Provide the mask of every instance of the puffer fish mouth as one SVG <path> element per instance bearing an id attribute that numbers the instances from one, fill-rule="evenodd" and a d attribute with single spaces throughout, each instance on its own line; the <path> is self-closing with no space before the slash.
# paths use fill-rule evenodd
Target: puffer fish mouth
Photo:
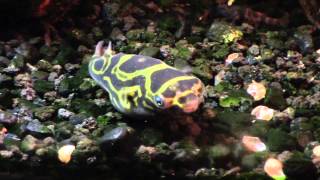
<path id="1" fill-rule="evenodd" d="M 194 98 L 190 100 L 185 103 L 183 108 L 182 110 L 186 113 L 191 113 L 196 111 L 199 107 L 199 106 L 202 102 L 202 100 L 201 99 L 197 97 L 198 98 Z"/>

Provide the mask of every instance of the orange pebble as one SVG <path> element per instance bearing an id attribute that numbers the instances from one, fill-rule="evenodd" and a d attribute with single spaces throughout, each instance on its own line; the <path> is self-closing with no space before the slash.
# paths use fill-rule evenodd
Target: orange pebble
<path id="1" fill-rule="evenodd" d="M 266 162 L 265 161 L 264 170 L 269 176 L 274 178 L 275 179 L 280 179 L 281 177 L 285 177 L 285 175 L 283 171 L 283 166 L 282 162 L 277 159 L 273 158 L 268 158 Z"/>
<path id="2" fill-rule="evenodd" d="M 242 141 L 242 142 L 247 150 L 254 152 L 258 152 L 265 151 L 267 149 L 265 144 L 259 139 L 261 138 L 250 136 L 243 136 Z"/>

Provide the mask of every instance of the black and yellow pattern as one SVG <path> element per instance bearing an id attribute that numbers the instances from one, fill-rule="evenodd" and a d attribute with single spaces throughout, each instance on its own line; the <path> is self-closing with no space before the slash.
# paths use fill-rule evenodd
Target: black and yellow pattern
<path id="1" fill-rule="evenodd" d="M 112 56 L 110 47 L 106 50 L 103 49 L 102 42 L 98 42 L 96 49 L 96 52 L 92 60 L 89 64 L 89 72 L 92 78 L 101 86 L 108 91 L 112 103 L 117 110 L 126 114 L 137 114 L 144 115 L 153 114 L 157 111 L 173 107 L 177 107 L 186 112 L 191 112 L 195 111 L 203 100 L 203 84 L 199 79 L 193 76 L 189 75 L 170 66 L 158 59 L 140 55 L 126 54 L 120 53 Z"/>

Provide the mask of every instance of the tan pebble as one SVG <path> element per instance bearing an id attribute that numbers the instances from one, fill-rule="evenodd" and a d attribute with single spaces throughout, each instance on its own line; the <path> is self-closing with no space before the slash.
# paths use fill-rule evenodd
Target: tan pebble
<path id="1" fill-rule="evenodd" d="M 274 110 L 265 106 L 260 105 L 260 106 L 255 107 L 251 112 L 251 116 L 252 115 L 256 117 L 256 119 L 269 121 L 270 120 L 272 119 L 274 114 Z"/>
<path id="2" fill-rule="evenodd" d="M 253 97 L 255 101 L 258 101 L 264 98 L 265 98 L 266 94 L 266 88 L 263 83 L 259 83 L 254 81 L 251 81 L 253 82 L 249 84 L 247 89 L 247 93 L 251 95 Z"/>
<path id="3" fill-rule="evenodd" d="M 73 151 L 75 150 L 75 146 L 73 145 L 65 145 L 61 147 L 58 151 L 58 157 L 61 162 L 66 164 L 70 162 L 72 155 Z"/>
<path id="4" fill-rule="evenodd" d="M 318 145 L 314 147 L 312 151 L 313 151 L 313 155 L 317 157 L 320 157 L 320 145 Z"/>

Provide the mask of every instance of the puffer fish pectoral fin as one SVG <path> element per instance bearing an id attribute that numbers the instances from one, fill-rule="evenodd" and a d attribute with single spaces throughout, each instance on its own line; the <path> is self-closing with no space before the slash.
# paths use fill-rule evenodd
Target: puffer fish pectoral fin
<path id="1" fill-rule="evenodd" d="M 138 106 L 137 97 L 137 92 L 135 91 L 133 91 L 129 89 L 124 89 L 123 91 L 122 89 L 121 96 L 124 107 L 127 111 L 131 111 Z"/>
<path id="2" fill-rule="evenodd" d="M 180 71 L 188 75 L 192 75 L 192 67 L 185 61 L 175 61 L 174 67 Z"/>
<path id="3" fill-rule="evenodd" d="M 135 105 L 134 96 L 133 94 L 129 93 L 127 94 L 126 95 L 126 99 L 128 102 L 129 103 L 132 105 Z"/>
<path id="4" fill-rule="evenodd" d="M 94 55 L 92 56 L 95 57 L 99 57 L 103 55 L 104 54 L 104 50 L 103 45 L 104 45 L 104 41 L 99 41 L 96 46 Z"/>
<path id="5" fill-rule="evenodd" d="M 132 92 L 128 92 L 126 95 L 126 98 L 128 102 L 132 105 L 136 107 L 138 106 L 137 101 L 137 92 L 135 91 L 130 91 Z"/>
<path id="6" fill-rule="evenodd" d="M 193 71 L 192 73 L 192 67 L 188 65 L 185 66 L 179 69 L 180 71 L 188 75 L 192 75 Z"/>

